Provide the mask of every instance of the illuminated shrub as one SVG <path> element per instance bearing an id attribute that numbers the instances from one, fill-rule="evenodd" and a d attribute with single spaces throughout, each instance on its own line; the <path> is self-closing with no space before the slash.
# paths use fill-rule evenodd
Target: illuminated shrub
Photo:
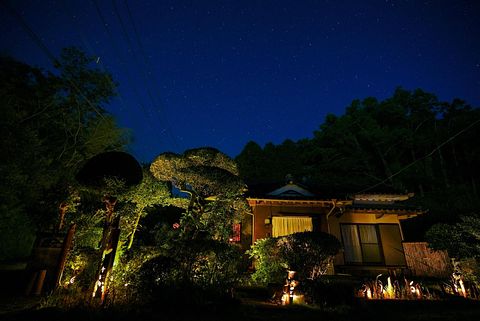
<path id="1" fill-rule="evenodd" d="M 62 285 L 69 287 L 76 287 L 82 290 L 86 290 L 91 285 L 91 281 L 95 276 L 97 266 L 96 261 L 97 263 L 98 254 L 93 249 L 89 248 L 77 248 L 71 253 L 64 272 L 63 278 L 64 284 Z"/>
<path id="2" fill-rule="evenodd" d="M 315 279 L 326 273 L 333 258 L 339 251 L 341 247 L 340 242 L 333 236 L 329 234 L 321 232 L 302 232 L 276 238 L 268 238 L 257 241 L 248 253 L 255 261 L 255 272 L 252 276 L 253 280 L 260 283 L 280 283 L 285 279 L 285 275 L 286 270 L 292 270 L 297 271 L 297 275 L 299 279 Z"/>
<path id="3" fill-rule="evenodd" d="M 274 283 L 279 283 L 283 282 L 285 278 L 286 262 L 280 254 L 280 249 L 277 238 L 266 238 L 257 240 L 248 252 L 249 256 L 254 259 L 255 272 L 251 275 L 254 282 L 263 284 Z"/>
<path id="4" fill-rule="evenodd" d="M 148 275 L 148 271 L 151 267 L 149 262 L 153 260 L 160 255 L 159 250 L 154 247 L 148 247 L 147 246 L 138 248 L 134 251 L 127 251 L 121 258 L 120 262 L 118 262 L 115 271 L 114 285 L 115 291 L 115 303 L 132 303 L 136 301 L 141 301 L 146 297 L 151 296 L 151 288 L 147 283 L 152 280 Z"/>
<path id="5" fill-rule="evenodd" d="M 241 252 L 239 247 L 235 245 L 210 239 L 196 239 L 194 240 L 179 240 L 175 241 L 170 251 L 170 256 L 176 261 L 179 274 L 176 279 L 185 283 L 189 283 L 201 288 L 215 288 L 220 291 L 224 291 L 231 287 L 238 279 L 241 256 Z"/>
<path id="6" fill-rule="evenodd" d="M 226 296 L 235 284 L 240 274 L 241 250 L 235 245 L 208 239 L 185 240 L 181 239 L 173 239 L 162 250 L 156 249 L 162 254 L 132 258 L 128 258 L 129 262 L 126 267 L 129 271 L 125 271 L 125 277 L 121 278 L 125 282 L 127 291 L 123 290 L 127 302 L 136 301 L 146 303 L 153 301 L 167 303 L 186 302 L 191 304 L 200 303 L 205 303 L 205 300 L 213 300 Z M 137 260 L 139 264 L 133 262 Z"/>
<path id="7" fill-rule="evenodd" d="M 330 264 L 331 264 L 334 256 L 339 252 L 341 245 L 337 238 L 330 234 L 321 232 L 301 232 L 282 237 L 278 241 L 281 255 L 284 259 L 289 270 L 297 271 L 299 278 L 308 279 L 315 279 L 322 275 L 326 274 Z"/>

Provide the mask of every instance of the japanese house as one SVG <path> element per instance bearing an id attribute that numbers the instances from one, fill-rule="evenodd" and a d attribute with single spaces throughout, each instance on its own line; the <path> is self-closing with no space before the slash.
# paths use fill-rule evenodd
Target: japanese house
<path id="1" fill-rule="evenodd" d="M 404 239 L 402 229 L 401 222 L 424 213 L 422 209 L 403 204 L 414 194 L 358 194 L 342 198 L 326 198 L 312 192 L 300 185 L 289 182 L 284 186 L 262 195 L 256 196 L 251 195 L 247 199 L 253 214 L 251 220 L 245 228 L 249 230 L 248 236 L 252 243 L 259 239 L 271 236 L 276 237 L 304 231 L 321 231 L 329 233 L 337 237 L 343 245 L 343 250 L 335 258 L 332 273 L 345 273 L 357 275 L 385 273 L 394 270 L 401 270 L 407 267 L 405 255 L 402 243 Z"/>

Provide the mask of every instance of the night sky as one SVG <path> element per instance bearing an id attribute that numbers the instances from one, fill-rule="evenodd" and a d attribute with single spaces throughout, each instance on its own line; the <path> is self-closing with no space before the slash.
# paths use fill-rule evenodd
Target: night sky
<path id="1" fill-rule="evenodd" d="M 374 96 L 381 99 L 391 96 L 397 85 L 409 89 L 421 88 L 436 94 L 444 101 L 459 97 L 476 106 L 480 106 L 480 1 L 279 1 L 135 1 L 131 0 L 33 1 L 9 0 L 10 4 L 56 56 L 63 47 L 75 45 L 98 58 L 98 67 L 108 70 L 119 84 L 119 96 L 107 108 L 117 119 L 120 125 L 131 129 L 135 139 L 129 150 L 140 160 L 146 162 L 165 151 L 183 152 L 187 148 L 210 146 L 217 148 L 231 156 L 236 156 L 248 141 L 253 140 L 263 146 L 267 142 L 280 143 L 288 138 L 295 140 L 311 137 L 328 113 L 342 114 L 353 99 Z M 28 35 L 14 16 L 0 6 L 0 52 L 49 70 L 51 63 L 46 55 Z"/>

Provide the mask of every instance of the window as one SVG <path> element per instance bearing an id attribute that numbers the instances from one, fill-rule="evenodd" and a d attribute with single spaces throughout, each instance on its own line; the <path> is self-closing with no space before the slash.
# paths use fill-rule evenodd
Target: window
<path id="1" fill-rule="evenodd" d="M 232 234 L 229 240 L 230 242 L 235 243 L 239 243 L 241 240 L 241 223 L 234 223 L 232 227 Z"/>
<path id="2" fill-rule="evenodd" d="M 344 250 L 345 263 L 383 263 L 383 254 L 381 250 L 381 246 L 377 226 L 373 224 L 341 224 L 341 231 Z"/>
<path id="3" fill-rule="evenodd" d="M 299 216 L 295 217 L 293 216 L 287 217 L 272 217 L 272 231 L 273 237 L 276 237 L 288 235 L 298 232 L 313 231 L 313 225 L 311 217 L 307 217 Z"/>

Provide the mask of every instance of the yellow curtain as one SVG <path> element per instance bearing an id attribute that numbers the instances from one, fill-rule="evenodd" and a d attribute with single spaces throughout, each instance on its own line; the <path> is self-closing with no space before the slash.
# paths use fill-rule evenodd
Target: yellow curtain
<path id="1" fill-rule="evenodd" d="M 309 231 L 313 231 L 312 217 L 298 217 L 272 217 L 272 231 L 273 237 L 283 236 L 299 232 Z"/>

